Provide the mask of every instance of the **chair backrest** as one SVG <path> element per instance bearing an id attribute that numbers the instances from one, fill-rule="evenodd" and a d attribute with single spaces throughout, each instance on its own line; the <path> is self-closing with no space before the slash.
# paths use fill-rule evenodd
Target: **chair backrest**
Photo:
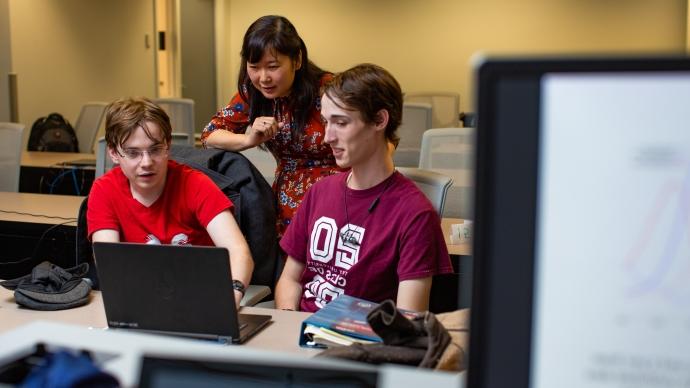
<path id="1" fill-rule="evenodd" d="M 173 132 L 187 133 L 189 135 L 188 142 L 189 145 L 194 145 L 195 124 L 194 109 L 194 100 L 186 98 L 155 98 L 152 101 L 161 107 L 169 116 Z"/>
<path id="2" fill-rule="evenodd" d="M 474 176 L 475 142 L 476 132 L 475 128 L 466 127 L 464 128 L 439 128 L 427 130 L 423 135 L 420 156 L 419 168 L 436 171 L 452 178 L 454 183 L 450 189 L 443 215 L 447 217 L 473 219 Z"/>
<path id="3" fill-rule="evenodd" d="M 104 117 L 105 111 L 108 104 L 104 102 L 87 102 L 82 107 L 78 118 L 75 125 L 75 132 L 79 145 L 79 151 L 83 153 L 92 153 L 97 135 Z"/>
<path id="4" fill-rule="evenodd" d="M 23 124 L 0 122 L 0 171 L 3 171 L 0 175 L 0 191 L 17 192 L 19 188 L 19 179 L 21 162 L 22 142 L 22 134 L 25 127 Z"/>
<path id="5" fill-rule="evenodd" d="M 403 104 L 402 121 L 397 133 L 400 138 L 400 142 L 393 156 L 395 165 L 406 167 L 417 167 L 419 162 L 419 155 L 420 151 L 422 134 L 428 129 L 432 127 L 432 105 L 428 103 L 407 102 Z"/>
<path id="6" fill-rule="evenodd" d="M 459 93 L 451 92 L 431 92 L 427 93 L 418 93 L 406 95 L 405 102 L 422 102 L 431 104 L 433 113 L 432 125 L 428 128 L 435 128 L 458 127 L 460 115 L 460 98 Z"/>
<path id="7" fill-rule="evenodd" d="M 110 158 L 107 153 L 107 147 L 105 137 L 100 137 L 98 140 L 96 154 L 96 161 L 95 178 L 97 178 L 104 174 L 112 168 L 114 164 Z"/>
<path id="8" fill-rule="evenodd" d="M 190 145 L 189 135 L 188 133 L 174 132 L 172 133 L 171 134 L 171 144 L 174 145 Z"/>
<path id="9" fill-rule="evenodd" d="M 423 169 L 440 170 L 474 169 L 474 154 L 476 130 L 470 127 L 462 128 L 438 128 L 430 129 L 424 132 L 421 143 L 420 156 L 418 167 Z"/>
<path id="10" fill-rule="evenodd" d="M 240 152 L 257 168 L 257 169 L 268 183 L 272 184 L 275 177 L 275 171 L 277 164 L 276 160 L 272 154 L 257 147 L 253 147 Z"/>
<path id="11" fill-rule="evenodd" d="M 453 180 L 449 176 L 432 171 L 417 168 L 399 167 L 395 167 L 399 172 L 413 181 L 428 198 L 436 210 L 440 217 L 442 217 L 448 190 L 452 184 Z"/>

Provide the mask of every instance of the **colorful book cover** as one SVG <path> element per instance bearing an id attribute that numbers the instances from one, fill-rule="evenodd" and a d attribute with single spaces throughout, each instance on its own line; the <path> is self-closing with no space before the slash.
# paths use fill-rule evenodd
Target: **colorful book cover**
<path id="1" fill-rule="evenodd" d="M 347 336 L 374 342 L 382 342 L 381 338 L 374 333 L 367 321 L 367 315 L 379 304 L 347 295 L 341 295 L 303 321 L 300 332 L 300 338 L 299 342 L 300 346 L 309 347 L 326 347 L 318 344 L 308 344 L 310 341 L 309 335 L 304 335 L 305 328 L 309 325 L 319 328 L 325 328 L 340 334 Z"/>
<path id="2" fill-rule="evenodd" d="M 369 343 L 382 342 L 381 338 L 374 333 L 367 320 L 368 314 L 377 307 L 377 303 L 346 295 L 341 295 L 303 321 L 300 331 L 299 345 L 305 347 L 328 347 L 318 343 L 317 337 L 324 340 L 323 342 L 334 343 L 334 341 L 340 343 L 347 339 L 351 342 Z M 415 312 L 399 309 L 402 314 L 410 320 L 418 316 Z M 340 337 L 334 339 L 334 335 Z"/>

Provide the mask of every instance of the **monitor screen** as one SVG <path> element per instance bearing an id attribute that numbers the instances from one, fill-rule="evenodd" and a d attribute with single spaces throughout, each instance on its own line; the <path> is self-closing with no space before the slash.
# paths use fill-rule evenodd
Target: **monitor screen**
<path id="1" fill-rule="evenodd" d="M 625 387 L 649 386 L 682 387 L 690 383 L 690 180 L 690 122 L 686 105 L 690 98 L 690 60 L 669 58 L 601 59 L 578 59 L 488 60 L 479 66 L 477 177 L 475 235 L 475 282 L 468 380 L 471 387 L 527 386 L 532 387 Z"/>
<path id="2" fill-rule="evenodd" d="M 305 387 L 366 388 L 373 388 L 377 387 L 378 373 L 374 370 L 355 370 L 346 367 L 340 368 L 317 367 L 308 365 L 298 366 L 267 362 L 260 363 L 252 362 L 217 361 L 184 359 L 166 358 L 151 356 L 144 356 L 142 363 L 139 387 L 146 388 L 205 387 L 259 387 L 292 388 Z"/>

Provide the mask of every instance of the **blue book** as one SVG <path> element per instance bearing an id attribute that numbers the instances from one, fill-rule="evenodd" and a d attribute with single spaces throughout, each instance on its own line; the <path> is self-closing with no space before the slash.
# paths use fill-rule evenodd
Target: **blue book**
<path id="1" fill-rule="evenodd" d="M 363 343 L 371 343 L 382 342 L 381 338 L 375 334 L 367 321 L 367 315 L 379 304 L 343 294 L 303 321 L 300 332 L 299 345 L 303 347 L 314 347 L 325 348 L 335 346 L 346 346 L 356 342 Z"/>

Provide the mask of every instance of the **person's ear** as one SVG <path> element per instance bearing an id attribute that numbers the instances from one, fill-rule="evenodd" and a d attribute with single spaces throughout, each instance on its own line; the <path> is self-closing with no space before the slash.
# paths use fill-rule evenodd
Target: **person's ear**
<path id="1" fill-rule="evenodd" d="M 107 147 L 107 151 L 109 156 L 114 164 L 118 164 L 119 162 L 119 153 L 114 149 L 108 146 Z"/>
<path id="2" fill-rule="evenodd" d="M 374 120 L 374 123 L 376 127 L 376 130 L 385 130 L 387 126 L 389 119 L 389 114 L 387 110 L 386 109 L 382 109 L 377 112 L 377 113 Z"/>
<path id="3" fill-rule="evenodd" d="M 300 51 L 297 58 L 294 62 L 294 67 L 295 71 L 300 70 L 302 65 L 302 52 Z"/>

